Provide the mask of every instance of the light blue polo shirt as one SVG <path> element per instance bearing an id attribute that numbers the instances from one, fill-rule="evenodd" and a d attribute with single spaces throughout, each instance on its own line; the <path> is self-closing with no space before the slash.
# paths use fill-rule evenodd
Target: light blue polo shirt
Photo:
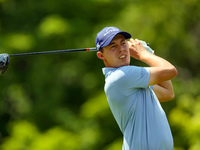
<path id="1" fill-rule="evenodd" d="M 150 73 L 149 68 L 140 67 L 132 66 L 126 66 L 118 68 L 103 68 L 103 73 L 105 76 L 105 85 L 104 89 L 106 94 L 109 105 L 119 127 L 123 134 L 123 150 L 173 150 L 173 140 L 171 132 L 166 115 L 161 106 L 156 96 L 151 87 L 148 86 L 149 79 Z"/>

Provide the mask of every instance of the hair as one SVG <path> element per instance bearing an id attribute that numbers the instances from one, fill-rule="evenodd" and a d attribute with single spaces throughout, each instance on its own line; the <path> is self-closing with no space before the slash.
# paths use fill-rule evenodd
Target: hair
<path id="1" fill-rule="evenodd" d="M 104 53 L 102 52 L 104 52 L 103 47 L 100 49 L 100 52 Z"/>

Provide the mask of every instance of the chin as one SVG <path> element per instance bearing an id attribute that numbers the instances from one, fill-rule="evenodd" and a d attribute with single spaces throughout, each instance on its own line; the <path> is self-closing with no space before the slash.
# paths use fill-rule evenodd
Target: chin
<path id="1" fill-rule="evenodd" d="M 122 64 L 119 66 L 118 65 L 118 69 L 120 67 L 126 66 L 129 66 L 131 64 L 127 63 L 126 64 Z"/>
<path id="2" fill-rule="evenodd" d="M 131 64 L 125 64 L 120 67 L 125 66 L 129 66 Z"/>

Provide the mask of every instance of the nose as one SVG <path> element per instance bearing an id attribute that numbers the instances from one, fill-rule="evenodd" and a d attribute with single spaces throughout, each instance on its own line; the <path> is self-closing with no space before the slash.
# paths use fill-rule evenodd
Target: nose
<path id="1" fill-rule="evenodd" d="M 123 52 L 125 50 L 124 46 L 119 44 L 118 52 Z"/>

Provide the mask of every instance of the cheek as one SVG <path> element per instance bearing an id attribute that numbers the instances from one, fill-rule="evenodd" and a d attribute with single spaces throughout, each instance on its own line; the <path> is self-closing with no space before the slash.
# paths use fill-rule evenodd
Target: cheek
<path id="1" fill-rule="evenodd" d="M 115 53 L 111 52 L 113 51 L 108 51 L 108 52 L 104 54 L 106 55 L 104 55 L 106 59 L 111 59 L 115 57 Z"/>
<path id="2" fill-rule="evenodd" d="M 128 52 L 129 50 L 129 46 L 130 45 L 126 44 L 125 48 Z"/>
<path id="3" fill-rule="evenodd" d="M 110 54 L 112 55 L 109 55 L 106 57 L 105 58 L 106 61 L 111 65 L 115 64 L 117 60 L 116 59 L 115 55 L 114 54 Z"/>

